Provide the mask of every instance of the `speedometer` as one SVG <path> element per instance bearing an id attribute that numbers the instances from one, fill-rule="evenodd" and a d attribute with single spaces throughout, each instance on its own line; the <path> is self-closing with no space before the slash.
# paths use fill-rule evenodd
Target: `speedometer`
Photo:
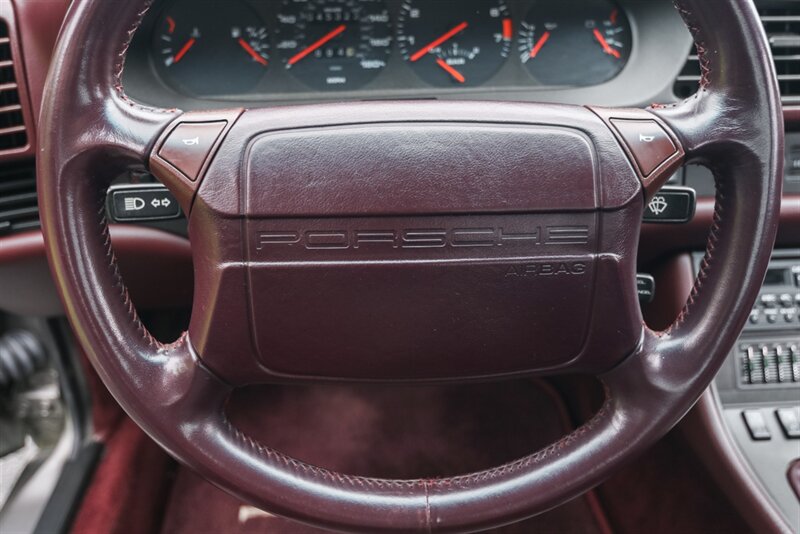
<path id="1" fill-rule="evenodd" d="M 386 65 L 391 49 L 392 37 L 389 13 L 384 0 L 283 0 L 281 10 L 278 16 L 278 39 L 277 47 L 285 67 L 297 78 L 310 87 L 321 90 L 345 90 L 361 87 L 373 79 Z"/>
<path id="2" fill-rule="evenodd" d="M 455 86 L 478 85 L 485 83 L 499 70 L 509 56 L 513 34 L 513 23 L 505 0 L 438 0 L 434 1 L 406 0 L 401 6 L 398 22 L 398 40 L 400 51 L 416 73 L 425 81 L 436 86 Z"/>

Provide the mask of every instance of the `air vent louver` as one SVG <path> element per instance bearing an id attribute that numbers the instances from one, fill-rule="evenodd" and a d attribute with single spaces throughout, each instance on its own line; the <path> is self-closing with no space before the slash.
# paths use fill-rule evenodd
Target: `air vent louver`
<path id="1" fill-rule="evenodd" d="M 0 170 L 0 236 L 12 233 L 39 227 L 39 220 L 35 168 L 31 163 L 8 166 Z"/>
<path id="2" fill-rule="evenodd" d="M 783 103 L 788 105 L 800 104 L 800 3 L 788 2 L 777 2 L 759 8 L 759 12 L 770 43 L 775 62 Z M 693 47 L 688 59 L 674 86 L 674 93 L 680 98 L 687 98 L 697 91 L 701 73 L 696 49 Z"/>
<path id="3" fill-rule="evenodd" d="M 28 143 L 27 133 L 24 121 L 22 106 L 15 70 L 11 39 L 8 24 L 0 18 L 0 151 L 12 150 L 25 147 Z"/>
<path id="4" fill-rule="evenodd" d="M 689 97 L 696 93 L 699 87 L 699 83 L 701 78 L 701 71 L 697 51 L 695 47 L 693 46 L 687 61 L 677 79 L 674 85 L 674 92 L 677 97 L 684 99 Z"/>

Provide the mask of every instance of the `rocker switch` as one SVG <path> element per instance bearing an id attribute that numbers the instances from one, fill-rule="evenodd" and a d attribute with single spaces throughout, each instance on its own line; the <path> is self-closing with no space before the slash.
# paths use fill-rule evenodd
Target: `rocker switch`
<path id="1" fill-rule="evenodd" d="M 655 120 L 612 119 L 611 122 L 625 142 L 633 156 L 642 176 L 646 177 L 653 173 L 657 168 L 676 153 L 678 149 L 668 134 Z"/>
<path id="2" fill-rule="evenodd" d="M 766 422 L 766 420 L 761 410 L 744 410 L 742 414 L 745 424 L 752 439 L 758 441 L 771 439 L 771 434 Z"/>
<path id="3" fill-rule="evenodd" d="M 192 181 L 196 181 L 215 144 L 227 125 L 225 121 L 198 123 L 182 123 L 175 127 L 159 151 L 159 156 L 181 172 Z"/>

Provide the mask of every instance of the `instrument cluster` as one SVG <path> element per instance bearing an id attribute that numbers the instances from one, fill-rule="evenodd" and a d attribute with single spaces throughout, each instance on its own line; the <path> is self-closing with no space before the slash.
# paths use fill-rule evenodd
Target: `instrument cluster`
<path id="1" fill-rule="evenodd" d="M 214 1 L 166 0 L 154 17 L 149 57 L 160 78 L 174 89 L 201 98 L 269 92 L 326 92 L 367 90 L 373 87 L 402 89 L 498 86 L 506 83 L 574 87 L 598 85 L 612 79 L 621 72 L 630 57 L 633 44 L 632 26 L 624 10 L 612 0 L 218 0 Z"/>

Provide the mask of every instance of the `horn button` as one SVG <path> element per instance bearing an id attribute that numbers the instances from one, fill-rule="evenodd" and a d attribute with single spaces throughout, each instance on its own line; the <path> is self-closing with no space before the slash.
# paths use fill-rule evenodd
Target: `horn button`
<path id="1" fill-rule="evenodd" d="M 204 360 L 235 375 L 236 353 L 253 352 L 260 370 L 272 376 L 360 379 L 417 380 L 485 377 L 564 368 L 591 369 L 611 365 L 637 345 L 641 330 L 635 287 L 634 254 L 643 197 L 635 174 L 607 128 L 596 120 L 604 142 L 584 130 L 553 125 L 449 122 L 367 124 L 291 129 L 249 136 L 238 187 L 228 188 L 206 177 L 191 218 L 190 231 L 212 236 L 195 255 L 216 259 L 217 269 L 198 269 L 198 295 L 207 304 L 202 318 L 195 317 L 189 335 Z M 221 217 L 212 204 L 225 190 L 238 192 L 238 217 Z M 241 248 L 213 237 L 237 232 L 241 235 Z M 597 147 L 614 154 L 616 168 L 602 163 Z"/>

